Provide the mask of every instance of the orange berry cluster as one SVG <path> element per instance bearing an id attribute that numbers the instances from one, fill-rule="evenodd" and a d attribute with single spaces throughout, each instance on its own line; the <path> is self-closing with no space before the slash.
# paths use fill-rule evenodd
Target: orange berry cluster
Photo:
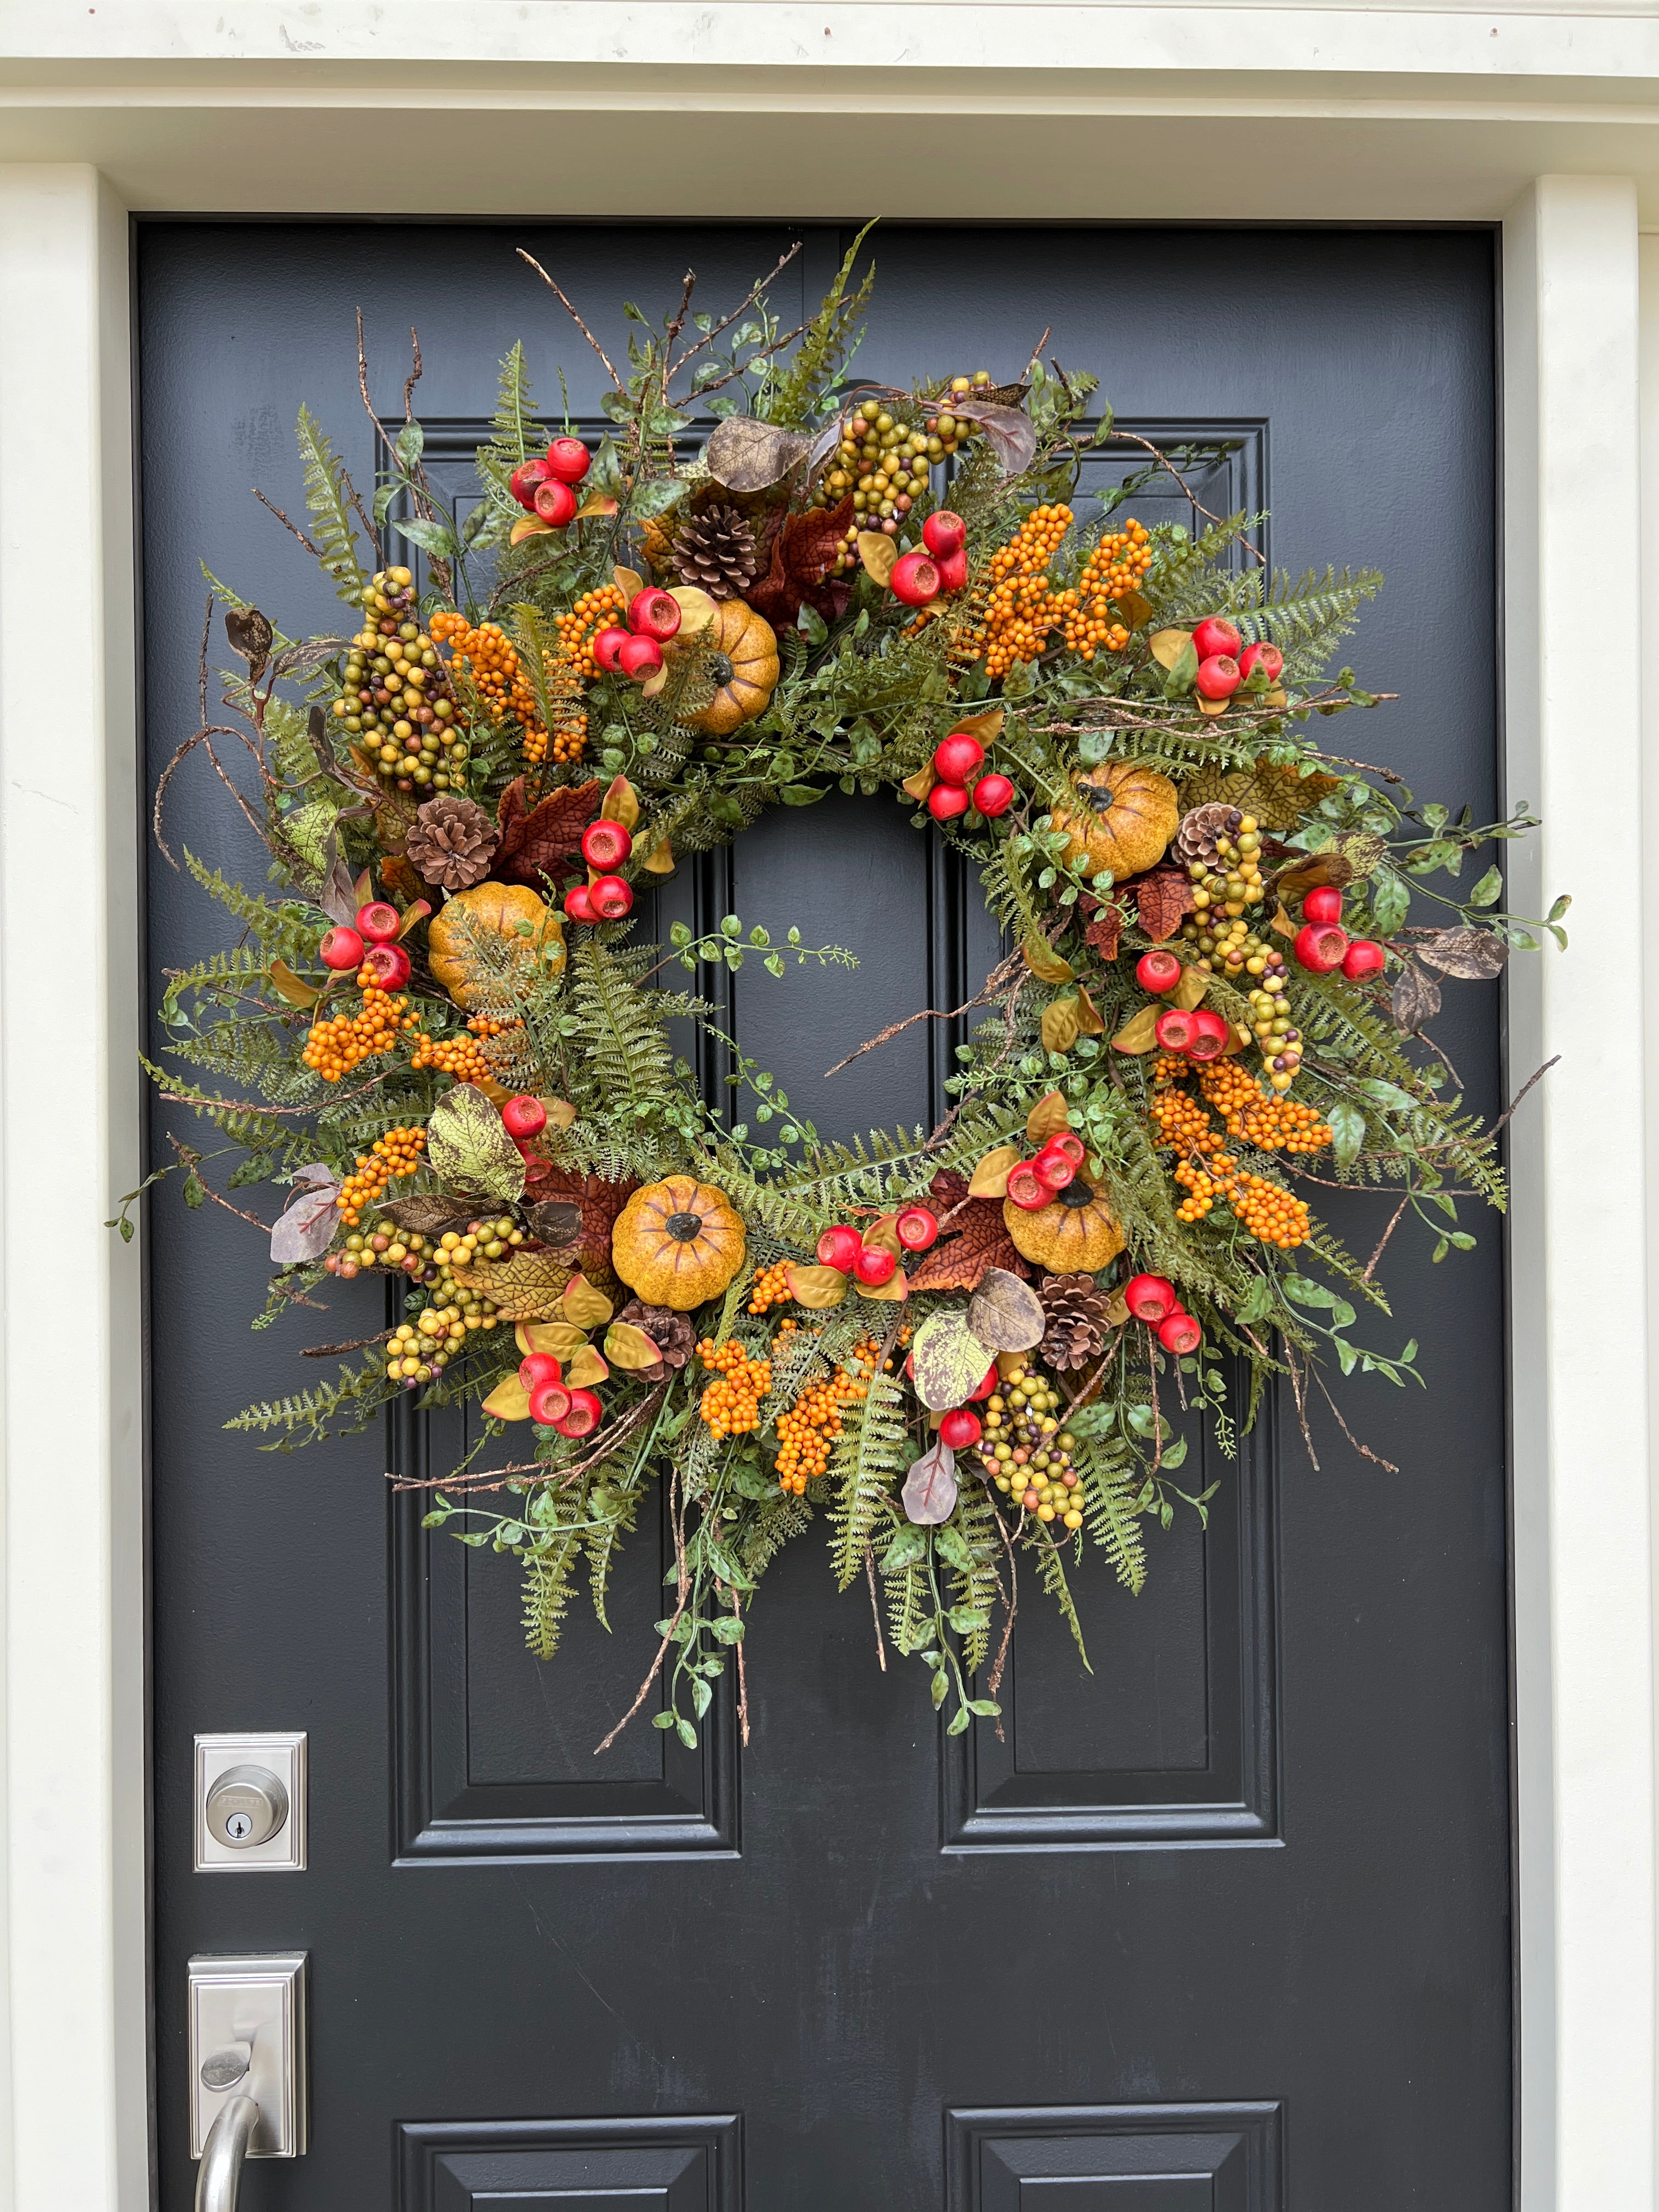
<path id="1" fill-rule="evenodd" d="M 1200 1086 L 1207 1102 L 1223 1115 L 1229 1133 L 1264 1152 L 1281 1151 L 1295 1155 L 1314 1154 L 1333 1143 L 1333 1131 L 1310 1105 L 1284 1097 L 1265 1096 L 1256 1079 L 1235 1060 L 1223 1060 L 1205 1066 L 1200 1075 Z"/>
<path id="2" fill-rule="evenodd" d="M 1051 593 L 1048 572 L 1073 514 L 1068 505 L 1043 505 L 1031 510 L 1012 540 L 992 556 L 982 634 L 987 676 L 1003 676 L 1016 660 L 1033 661 L 1043 649 L 1050 634 L 1076 606 L 1077 593 Z"/>
<path id="3" fill-rule="evenodd" d="M 524 1024 L 521 1018 L 501 1018 L 478 1013 L 470 1018 L 466 1024 L 467 1030 L 477 1037 L 490 1039 L 510 1030 L 522 1030 Z"/>
<path id="4" fill-rule="evenodd" d="M 1238 1178 L 1229 1196 L 1231 1210 L 1255 1237 L 1286 1251 L 1307 1243 L 1310 1230 L 1310 1209 L 1304 1201 L 1264 1178 L 1247 1173 Z"/>
<path id="5" fill-rule="evenodd" d="M 786 1262 L 763 1267 L 757 1275 L 747 1311 L 752 1315 L 763 1314 L 773 1306 L 787 1303 L 792 1295 L 788 1281 L 788 1270 Z"/>
<path id="6" fill-rule="evenodd" d="M 1104 536 L 1092 550 L 1077 584 L 1077 605 L 1064 623 L 1064 642 L 1091 661 L 1097 650 L 1121 651 L 1128 641 L 1131 629 L 1112 614 L 1112 603 L 1136 589 L 1153 560 L 1149 532 L 1132 519 L 1122 531 Z"/>
<path id="7" fill-rule="evenodd" d="M 465 1036 L 437 1039 L 422 1033 L 418 1038 L 410 1064 L 415 1070 L 432 1069 L 451 1075 L 458 1083 L 481 1084 L 491 1079 L 491 1065 L 474 1037 Z"/>
<path id="8" fill-rule="evenodd" d="M 538 764 L 548 756 L 550 734 L 538 718 L 535 693 L 525 673 L 519 652 L 498 623 L 486 623 L 474 629 L 460 614 L 441 611 L 432 617 L 431 635 L 451 648 L 456 665 L 465 668 L 489 720 L 512 717 L 522 730 L 521 749 L 526 760 Z M 553 665 L 550 658 L 545 669 L 549 687 L 561 700 L 560 725 L 552 736 L 552 756 L 560 762 L 579 760 L 585 748 L 587 718 L 576 708 L 563 712 L 563 702 L 580 691 L 580 680 L 574 668 Z"/>
<path id="9" fill-rule="evenodd" d="M 757 1431 L 760 1427 L 759 1400 L 771 1389 L 771 1368 L 769 1361 L 751 1362 L 741 1345 L 729 1340 L 721 1345 L 706 1338 L 697 1346 L 698 1358 L 717 1377 L 704 1390 L 699 1406 L 699 1415 L 716 1438 Z"/>
<path id="10" fill-rule="evenodd" d="M 810 1480 L 827 1472 L 832 1440 L 842 1432 L 842 1408 L 845 1404 L 860 1400 L 867 1395 L 867 1384 L 838 1366 L 832 1376 L 806 1385 L 793 1407 L 778 1418 L 777 1431 L 780 1449 L 775 1463 L 781 1488 L 798 1496 L 803 1494 Z"/>
<path id="11" fill-rule="evenodd" d="M 1306 1203 L 1261 1176 L 1242 1171 L 1237 1159 L 1224 1150 L 1226 1139 L 1216 1131 L 1208 1109 L 1176 1086 L 1190 1068 L 1181 1060 L 1160 1057 L 1154 1066 L 1154 1094 L 1149 1109 L 1159 1148 L 1178 1152 L 1172 1179 L 1188 1193 L 1176 1209 L 1176 1219 L 1189 1224 L 1206 1218 L 1219 1197 L 1226 1199 L 1234 1215 L 1260 1240 L 1289 1251 L 1309 1241 L 1311 1218 Z M 1259 1148 L 1304 1153 L 1318 1151 L 1331 1141 L 1332 1131 L 1305 1106 L 1264 1096 L 1255 1080 L 1235 1065 L 1217 1061 L 1202 1069 L 1199 1079 L 1206 1097 L 1224 1115 L 1229 1133 Z"/>
<path id="12" fill-rule="evenodd" d="M 358 1227 L 362 1210 L 375 1204 L 391 1181 L 415 1173 L 426 1142 L 424 1129 L 412 1126 L 394 1127 L 375 1140 L 369 1154 L 357 1156 L 356 1171 L 343 1179 L 335 1201 L 348 1227 Z"/>
<path id="13" fill-rule="evenodd" d="M 571 611 L 555 617 L 562 657 L 573 665 L 583 682 L 592 682 L 600 672 L 592 655 L 592 641 L 602 629 L 623 625 L 628 603 L 625 594 L 614 584 L 608 584 L 579 597 Z"/>
<path id="14" fill-rule="evenodd" d="M 314 1023 L 301 1055 L 303 1063 L 321 1074 L 325 1082 L 336 1082 L 365 1060 L 393 1048 L 402 1033 L 419 1027 L 419 1015 L 409 1012 L 409 1000 L 401 996 L 395 998 L 370 986 L 363 986 L 363 1008 L 355 1016 L 342 1014 Z"/>

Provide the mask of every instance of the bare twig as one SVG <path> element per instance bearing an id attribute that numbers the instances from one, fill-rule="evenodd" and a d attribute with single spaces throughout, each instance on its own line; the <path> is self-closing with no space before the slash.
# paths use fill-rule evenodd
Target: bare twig
<path id="1" fill-rule="evenodd" d="M 271 1232 L 270 1224 L 231 1203 L 212 1189 L 198 1173 L 197 1179 L 205 1196 L 214 1203 L 269 1238 Z M 172 1131 L 165 1132 L 167 1140 L 182 1164 L 193 1172 L 198 1168 L 203 1156 L 199 1152 L 183 1143 Z"/>
<path id="2" fill-rule="evenodd" d="M 1176 483 L 1195 512 L 1212 523 L 1219 524 L 1224 520 L 1204 507 L 1172 461 L 1159 447 L 1136 434 L 1115 428 L 1112 434 L 1112 442 L 1126 442 L 1138 446 L 1152 456 Z M 1239 542 L 1265 568 L 1267 565 L 1266 556 L 1250 540 L 1241 536 Z"/>
<path id="3" fill-rule="evenodd" d="M 261 842 L 271 850 L 266 830 L 218 758 L 211 740 L 216 737 L 231 738 L 242 744 L 252 755 L 263 780 L 266 777 L 264 758 L 258 744 L 244 731 L 230 726 L 204 726 L 179 746 L 159 778 L 152 810 L 152 829 L 160 849 L 175 871 L 179 865 L 166 841 L 161 826 L 166 792 L 173 775 L 191 750 L 200 744 L 204 749 L 215 771 Z"/>
<path id="4" fill-rule="evenodd" d="M 1389 1473 L 1398 1475 L 1400 1468 L 1358 1441 L 1349 1428 L 1338 1405 L 1321 1376 L 1315 1370 L 1310 1370 L 1344 1435 L 1355 1452 Z"/>
<path id="5" fill-rule="evenodd" d="M 1011 981 L 1022 957 L 1016 954 L 993 970 L 977 993 L 961 1006 L 951 1010 L 924 1009 L 888 1026 L 825 1072 L 825 1079 L 849 1066 L 853 1061 L 888 1042 L 917 1022 L 928 1019 L 955 1019 L 990 1000 L 1003 985 Z"/>
<path id="6" fill-rule="evenodd" d="M 665 328 L 659 386 L 660 397 L 665 409 L 669 405 L 670 357 L 684 325 L 696 280 L 696 271 L 688 270 L 683 281 L 683 293 L 678 309 Z"/>
<path id="7" fill-rule="evenodd" d="M 671 381 L 701 351 L 710 346 L 762 296 L 767 288 L 802 249 L 802 242 L 798 240 L 785 252 L 774 269 L 754 284 L 740 304 L 723 319 L 716 323 L 670 366 L 665 374 Z"/>
<path id="8" fill-rule="evenodd" d="M 1370 1281 L 1385 1248 L 1411 1202 L 1413 1193 L 1409 1188 L 1401 1198 L 1398 1206 L 1382 1233 L 1361 1277 L 1362 1281 Z"/>
<path id="9" fill-rule="evenodd" d="M 877 1643 L 878 1662 L 881 1671 L 885 1672 L 887 1665 L 872 1551 L 866 1548 L 865 1562 Z"/>
<path id="10" fill-rule="evenodd" d="M 316 1358 L 344 1355 L 392 1340 L 392 1332 L 389 1329 L 377 1334 L 336 1344 L 302 1348 L 300 1356 Z"/>
<path id="11" fill-rule="evenodd" d="M 411 325 L 412 368 L 404 387 L 404 413 L 405 424 L 413 422 L 412 398 L 414 387 L 422 375 L 422 362 L 417 332 L 415 326 Z"/>
<path id="12" fill-rule="evenodd" d="M 750 1733 L 746 1680 L 746 1668 L 744 1646 L 744 1639 L 741 1635 L 736 1639 L 736 1659 L 738 1688 L 738 1715 L 742 1745 L 747 1747 L 750 1740 Z M 733 1616 L 741 1623 L 740 1602 L 738 1592 L 733 1588 L 730 1592 Z"/>
<path id="13" fill-rule="evenodd" d="M 671 1514 L 675 1528 L 678 1577 L 677 1605 L 654 1658 L 629 1709 L 595 1748 L 594 1756 L 601 1755 L 617 1738 L 644 1703 L 674 1640 L 674 1632 L 684 1613 L 690 1586 L 685 1557 L 683 1514 L 674 1503 L 678 1483 L 678 1469 L 671 1474 Z"/>
<path id="14" fill-rule="evenodd" d="M 524 248 L 519 248 L 517 252 L 548 284 L 598 356 L 617 391 L 626 392 L 626 385 L 603 347 L 562 289 L 536 258 Z"/>
<path id="15" fill-rule="evenodd" d="M 275 505 L 258 486 L 252 487 L 253 496 L 267 507 L 301 544 L 308 555 L 320 562 L 324 557 L 320 550 L 304 532 L 290 520 L 283 510 Z"/>

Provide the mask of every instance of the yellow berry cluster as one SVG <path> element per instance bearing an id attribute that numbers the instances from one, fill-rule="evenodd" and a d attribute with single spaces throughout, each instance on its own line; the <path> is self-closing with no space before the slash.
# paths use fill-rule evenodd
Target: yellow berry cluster
<path id="1" fill-rule="evenodd" d="M 389 1380 L 430 1381 L 464 1346 L 470 1322 L 459 1306 L 428 1306 L 419 1313 L 414 1324 L 399 1324 L 387 1346 L 387 1373 Z"/>
<path id="2" fill-rule="evenodd" d="M 838 1366 L 832 1376 L 805 1386 L 792 1408 L 781 1415 L 776 1425 L 780 1449 L 775 1463 L 781 1488 L 799 1497 L 811 1480 L 828 1471 L 831 1441 L 842 1432 L 842 1407 L 866 1397 L 868 1383 Z"/>
<path id="3" fill-rule="evenodd" d="M 1091 661 L 1097 650 L 1121 651 L 1128 642 L 1131 629 L 1112 613 L 1112 604 L 1135 590 L 1153 561 L 1148 530 L 1132 519 L 1123 531 L 1103 536 L 1091 551 L 1076 586 L 1077 604 L 1066 618 L 1063 631 L 1065 643 Z"/>
<path id="4" fill-rule="evenodd" d="M 769 1361 L 750 1362 L 742 1346 L 732 1340 L 719 1345 L 707 1338 L 696 1346 L 700 1360 L 717 1377 L 705 1389 L 698 1407 L 701 1418 L 716 1438 L 757 1431 L 760 1427 L 759 1400 L 771 1389 L 771 1368 Z"/>
<path id="5" fill-rule="evenodd" d="M 611 582 L 580 596 L 571 611 L 555 616 L 562 657 L 571 664 L 583 682 L 592 682 L 600 672 L 592 653 L 592 641 L 602 629 L 621 625 L 629 601 L 619 586 Z"/>
<path id="6" fill-rule="evenodd" d="M 751 1315 L 763 1314 L 772 1307 L 788 1302 L 792 1295 L 788 1282 L 788 1269 L 786 1263 L 780 1263 L 760 1269 L 752 1287 L 751 1297 L 747 1310 Z"/>
<path id="7" fill-rule="evenodd" d="M 370 986 L 362 987 L 362 1009 L 355 1016 L 342 1014 L 314 1023 L 301 1055 L 304 1065 L 319 1073 L 325 1082 L 336 1082 L 365 1060 L 393 1048 L 401 1033 L 419 1027 L 419 1015 L 410 1012 L 406 997 L 393 997 Z"/>
<path id="8" fill-rule="evenodd" d="M 356 1171 L 344 1178 L 335 1200 L 346 1224 L 355 1228 L 360 1224 L 362 1210 L 376 1202 L 391 1181 L 415 1173 L 426 1141 L 424 1129 L 412 1126 L 394 1127 L 374 1142 L 370 1154 L 357 1156 Z"/>
<path id="9" fill-rule="evenodd" d="M 1049 571 L 1073 514 L 1070 506 L 1042 504 L 1031 510 L 1012 541 L 993 555 L 981 634 L 986 672 L 991 678 L 1005 675 L 1015 660 L 1034 661 L 1044 648 L 1050 633 L 1076 608 L 1077 593 L 1051 593 Z"/>

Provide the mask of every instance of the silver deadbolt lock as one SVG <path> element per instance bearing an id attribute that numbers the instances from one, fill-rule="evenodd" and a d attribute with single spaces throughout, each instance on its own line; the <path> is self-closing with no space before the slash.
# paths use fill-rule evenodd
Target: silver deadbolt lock
<path id="1" fill-rule="evenodd" d="M 280 1831 L 289 1817 L 289 1805 L 287 1790 L 279 1777 L 261 1766 L 243 1764 L 227 1770 L 216 1779 L 205 1801 L 208 1831 L 216 1841 L 234 1849 L 249 1849 L 265 1843 Z"/>

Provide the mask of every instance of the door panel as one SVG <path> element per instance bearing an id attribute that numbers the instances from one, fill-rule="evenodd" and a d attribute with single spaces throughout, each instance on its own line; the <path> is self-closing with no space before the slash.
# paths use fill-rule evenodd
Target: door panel
<path id="1" fill-rule="evenodd" d="M 164 1196 L 151 1212 L 158 2089 L 163 2203 L 187 2203 L 182 1962 L 193 1950 L 311 1950 L 313 2148 L 250 2181 L 275 2212 L 455 2212 L 475 2204 L 808 2212 L 1396 2212 L 1406 2204 L 1493 2212 L 1510 2203 L 1509 1863 L 1502 1314 L 1498 1237 L 1442 1270 L 1401 1254 L 1389 1335 L 1421 1340 L 1426 1393 L 1345 1384 L 1343 1413 L 1399 1477 L 1356 1458 L 1318 1415 L 1314 1470 L 1285 1404 L 1225 1463 L 1209 1525 L 1151 1534 L 1148 1589 L 1129 1601 L 1096 1559 L 1079 1583 L 1093 1673 L 1035 1602 L 1021 1612 L 1003 1724 L 945 1742 L 917 1668 L 880 1668 L 862 1594 L 837 1600 L 810 1537 L 771 1570 L 748 1650 L 752 1741 L 719 1704 L 696 1754 L 641 1722 L 593 1758 L 648 1664 L 664 1536 L 643 1527 L 615 1587 L 611 1633 L 581 1620 L 551 1668 L 522 1651 L 512 1564 L 427 1534 L 384 1474 L 448 1465 L 455 1434 L 416 1423 L 284 1458 L 220 1427 L 244 1402 L 293 1390 L 299 1348 L 374 1327 L 380 1291 L 365 1281 L 251 1335 L 265 1273 L 257 1240 L 215 1208 L 188 1216 Z M 945 230 L 895 226 L 878 234 L 881 281 L 859 373 L 897 381 L 930 368 L 1012 373 L 1046 323 L 1062 364 L 1098 373 L 1121 423 L 1162 443 L 1225 438 L 1232 450 L 1190 486 L 1215 511 L 1272 507 L 1272 556 L 1285 566 L 1375 562 L 1389 580 L 1353 648 L 1361 679 L 1401 690 L 1401 706 L 1332 726 L 1362 755 L 1395 761 L 1415 787 L 1488 818 L 1495 799 L 1492 240 L 1486 234 Z M 292 631 L 332 628 L 338 605 L 248 486 L 300 510 L 292 420 L 305 398 L 362 481 L 373 459 L 356 383 L 354 309 L 363 307 L 376 396 L 398 395 L 411 319 L 426 361 L 416 401 L 458 490 L 500 354 L 523 335 L 545 403 L 563 362 L 576 415 L 598 422 L 598 368 L 512 249 L 524 243 L 560 276 L 610 351 L 625 344 L 624 295 L 654 308 L 695 265 L 708 298 L 735 301 L 795 234 L 777 228 L 155 225 L 139 233 L 147 711 L 152 779 L 193 726 L 204 561 Z M 824 1071 L 891 1021 L 970 997 L 998 949 L 977 892 L 896 805 L 834 795 L 681 871 L 642 926 L 741 917 L 853 948 L 857 970 L 728 979 L 724 1000 L 742 1042 L 826 1135 L 938 1119 L 957 1026 L 922 1024 L 831 1078 Z M 191 1873 L 191 1737 L 229 1728 L 308 1730 L 312 1822 L 307 1874 L 207 1881 Z M 264 864 L 208 775 L 175 782 L 169 837 L 250 882 Z M 148 929 L 155 973 L 217 943 L 210 902 L 152 853 Z M 1472 1104 L 1497 1101 L 1497 994 L 1468 987 L 1451 999 L 1445 1042 Z M 817 226 L 776 302 L 815 300 L 844 240 Z M 1374 1200 L 1330 1209 L 1351 1248 L 1376 1241 Z M 1104 478 L 1135 466 L 1127 445 L 1091 463 Z"/>

